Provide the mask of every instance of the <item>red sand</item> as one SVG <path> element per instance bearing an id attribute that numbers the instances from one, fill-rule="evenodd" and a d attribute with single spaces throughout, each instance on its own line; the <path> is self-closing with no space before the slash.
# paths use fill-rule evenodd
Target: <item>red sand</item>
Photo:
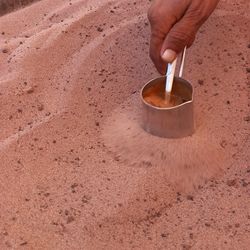
<path id="1" fill-rule="evenodd" d="M 114 110 L 120 109 L 130 96 L 139 91 L 143 84 L 157 75 L 148 55 L 149 26 L 146 17 L 149 1 L 83 1 L 43 0 L 23 9 L 4 16 L 0 18 L 0 106 L 0 157 L 1 161 L 0 186 L 0 249 L 238 249 L 249 249 L 250 215 L 249 197 L 250 193 L 249 138 L 249 43 L 249 0 L 222 0 L 218 8 L 199 33 L 195 45 L 188 51 L 185 77 L 193 83 L 199 116 L 197 123 L 215 131 L 221 147 L 229 154 L 230 164 L 221 176 L 207 182 L 192 194 L 176 193 L 173 187 L 160 174 L 151 176 L 147 168 L 134 168 L 118 161 L 107 151 L 101 133 Z"/>

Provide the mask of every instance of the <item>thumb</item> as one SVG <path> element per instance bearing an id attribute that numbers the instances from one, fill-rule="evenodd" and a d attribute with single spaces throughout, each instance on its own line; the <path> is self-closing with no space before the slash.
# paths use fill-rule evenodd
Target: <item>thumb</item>
<path id="1" fill-rule="evenodd" d="M 164 61 L 168 63 L 171 63 L 177 56 L 185 47 L 185 46 L 190 47 L 193 43 L 195 39 L 196 34 L 199 28 L 196 22 L 187 16 L 184 16 L 179 22 L 174 25 L 167 35 L 162 45 L 161 52 L 161 56 Z"/>

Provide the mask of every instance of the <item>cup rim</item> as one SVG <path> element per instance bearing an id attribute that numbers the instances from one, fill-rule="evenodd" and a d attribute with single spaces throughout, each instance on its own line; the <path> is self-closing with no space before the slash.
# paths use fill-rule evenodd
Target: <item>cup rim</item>
<path id="1" fill-rule="evenodd" d="M 143 97 L 143 92 L 147 85 L 148 85 L 153 81 L 157 80 L 158 79 L 164 79 L 167 77 L 165 76 L 160 76 L 162 77 L 157 77 L 152 79 L 145 84 L 142 88 L 140 92 L 140 96 L 143 103 L 147 106 L 154 109 L 159 110 L 173 110 L 181 107 L 188 104 L 193 103 L 193 99 L 194 91 L 193 86 L 186 80 L 180 77 L 175 77 L 175 79 L 178 79 L 184 82 L 190 86 L 191 86 L 192 90 L 192 96 L 191 100 L 185 102 L 181 104 L 171 107 L 167 107 L 161 108 L 163 107 L 157 107 L 152 105 L 145 101 L 145 99 Z"/>

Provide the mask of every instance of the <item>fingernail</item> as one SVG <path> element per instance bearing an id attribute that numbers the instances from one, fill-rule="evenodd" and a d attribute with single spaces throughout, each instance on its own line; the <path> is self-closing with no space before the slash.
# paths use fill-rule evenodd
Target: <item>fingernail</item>
<path id="1" fill-rule="evenodd" d="M 163 53 L 162 58 L 165 62 L 170 63 L 174 61 L 177 55 L 176 52 L 170 49 L 168 49 Z"/>

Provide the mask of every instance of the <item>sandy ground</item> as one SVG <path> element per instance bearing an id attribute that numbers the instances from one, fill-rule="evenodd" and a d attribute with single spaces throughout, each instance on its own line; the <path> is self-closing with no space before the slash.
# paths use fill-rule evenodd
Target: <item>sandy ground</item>
<path id="1" fill-rule="evenodd" d="M 0 0 L 0 16 L 5 15 L 3 14 L 9 13 L 13 11 L 26 6 L 38 0 Z"/>
<path id="2" fill-rule="evenodd" d="M 213 139 L 228 158 L 218 164 L 223 168 L 220 175 L 205 181 L 189 193 L 179 192 L 176 186 L 152 164 L 138 167 L 119 160 L 107 147 L 108 143 L 103 135 L 111 130 L 106 125 L 114 115 L 132 112 L 138 101 L 140 88 L 157 74 L 148 56 L 149 25 L 145 15 L 150 1 L 44 0 L 0 18 L 0 128 L 0 249 L 242 249 L 249 249 L 250 219 L 250 197 L 249 84 L 249 52 L 250 48 L 249 25 L 249 0 L 222 0 L 218 8 L 200 31 L 193 47 L 188 51 L 185 78 L 192 82 L 195 92 L 197 131 L 206 131 L 206 140 L 200 140 L 203 150 Z M 135 148 L 141 147 L 138 140 L 131 140 L 122 142 Z"/>

